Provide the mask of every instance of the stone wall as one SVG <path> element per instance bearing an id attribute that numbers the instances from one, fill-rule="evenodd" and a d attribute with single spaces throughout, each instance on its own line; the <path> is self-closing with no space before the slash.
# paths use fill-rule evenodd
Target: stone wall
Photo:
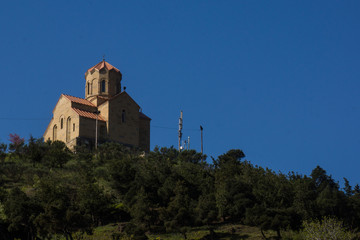
<path id="1" fill-rule="evenodd" d="M 138 147 L 139 141 L 139 106 L 131 99 L 127 93 L 123 92 L 121 94 L 109 101 L 109 120 L 108 124 L 109 134 L 109 140 L 131 145 Z M 124 117 L 122 116 L 124 112 Z"/>
<path id="2" fill-rule="evenodd" d="M 79 117 L 75 111 L 71 109 L 71 102 L 65 96 L 61 96 L 58 102 L 53 111 L 53 118 L 48 127 L 44 135 L 44 141 L 50 139 L 51 141 L 58 140 L 65 142 L 68 147 L 72 149 L 75 144 L 76 146 L 76 139 L 79 135 Z M 54 127 L 56 124 L 56 139 L 54 139 Z"/>

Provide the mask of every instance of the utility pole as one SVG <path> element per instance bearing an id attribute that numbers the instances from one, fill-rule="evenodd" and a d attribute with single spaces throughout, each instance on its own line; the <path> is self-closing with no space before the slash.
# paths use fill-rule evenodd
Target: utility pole
<path id="1" fill-rule="evenodd" d="M 203 128 L 200 124 L 201 136 L 201 154 L 203 154 Z"/>
<path id="2" fill-rule="evenodd" d="M 95 149 L 97 149 L 98 141 L 98 115 L 100 114 L 100 110 L 99 112 L 98 110 L 94 112 L 96 115 L 96 122 L 95 137 Z"/>
<path id="3" fill-rule="evenodd" d="M 179 127 L 178 134 L 178 138 L 179 144 L 178 142 L 179 153 L 181 150 L 181 141 L 182 135 L 183 119 L 183 113 L 181 110 L 179 121 Z"/>
<path id="4" fill-rule="evenodd" d="M 188 136 L 188 142 L 187 140 L 188 146 L 187 144 L 187 149 L 190 150 L 190 136 Z"/>

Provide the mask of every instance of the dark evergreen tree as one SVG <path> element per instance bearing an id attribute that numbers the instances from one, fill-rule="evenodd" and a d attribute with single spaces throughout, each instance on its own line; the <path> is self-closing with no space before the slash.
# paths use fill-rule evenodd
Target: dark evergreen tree
<path id="1" fill-rule="evenodd" d="M 1 143 L 0 146 L 0 159 L 1 163 L 3 163 L 7 155 L 6 151 L 7 149 L 7 145 L 3 143 Z"/>
<path id="2" fill-rule="evenodd" d="M 45 156 L 44 157 L 44 163 L 46 166 L 53 167 L 57 167 L 62 168 L 65 163 L 69 161 L 71 157 L 71 153 L 69 149 L 66 146 L 64 142 L 60 141 L 56 141 L 52 142 L 47 151 Z"/>
<path id="3" fill-rule="evenodd" d="M 353 195 L 354 193 L 354 191 L 353 191 L 351 186 L 348 180 L 349 179 L 343 178 L 344 180 L 344 186 L 343 190 L 344 190 L 347 197 L 349 197 Z"/>
<path id="4" fill-rule="evenodd" d="M 35 164 L 42 162 L 48 147 L 48 144 L 44 143 L 42 138 L 37 139 L 32 136 L 31 135 L 27 145 L 24 148 L 25 155 L 27 159 L 29 159 L 31 163 L 35 166 Z"/>
<path id="5" fill-rule="evenodd" d="M 354 194 L 360 194 L 360 187 L 357 183 L 354 188 Z"/>
<path id="6" fill-rule="evenodd" d="M 192 200 L 189 195 L 189 189 L 183 181 L 178 181 L 174 189 L 174 197 L 172 197 L 167 208 L 163 215 L 165 226 L 167 231 L 177 231 L 182 233 L 186 240 L 186 235 L 187 227 L 194 225 L 195 216 L 193 211 L 196 205 Z"/>
<path id="7" fill-rule="evenodd" d="M 76 196 L 77 192 L 73 185 L 68 183 L 68 180 L 60 177 L 52 176 L 51 177 L 41 179 L 41 181 L 38 187 L 39 189 L 35 197 L 38 203 L 39 202 L 43 209 L 41 213 L 34 218 L 34 222 L 42 236 L 57 234 L 61 234 L 72 240 L 72 234 L 77 231 L 81 231 L 90 233 L 92 228 L 92 223 L 90 215 L 80 211 L 80 207 L 76 201 Z"/>
<path id="8" fill-rule="evenodd" d="M 8 229 L 14 236 L 23 239 L 34 239 L 37 235 L 36 229 L 33 223 L 33 219 L 39 214 L 41 207 L 31 199 L 23 192 L 19 188 L 15 187 L 9 193 L 4 203 L 4 211 L 7 217 Z"/>
<path id="9" fill-rule="evenodd" d="M 78 208 L 81 214 L 86 216 L 90 216 L 91 220 L 91 225 L 95 226 L 99 226 L 103 224 L 107 223 L 108 219 L 111 219 L 111 206 L 112 202 L 109 196 L 105 195 L 103 191 L 95 182 L 90 181 L 86 181 L 78 186 L 76 198 L 74 203 Z"/>
<path id="10" fill-rule="evenodd" d="M 132 221 L 136 226 L 144 231 L 148 231 L 151 230 L 151 226 L 154 222 L 155 221 L 154 216 L 154 208 L 149 200 L 148 196 L 143 187 L 141 187 L 135 198 L 136 198 L 136 202 L 132 205 L 131 210 Z"/>
<path id="11" fill-rule="evenodd" d="M 293 206 L 296 212 L 300 215 L 303 220 L 309 220 L 313 219 L 317 217 L 317 213 L 316 215 L 317 210 L 316 199 L 317 195 L 312 179 L 305 176 L 303 177 L 291 177 L 291 181 L 294 187 L 294 191 L 295 191 Z"/>
<path id="12" fill-rule="evenodd" d="M 285 175 L 281 174 L 276 174 L 268 169 L 264 172 L 261 168 L 258 172 L 259 181 L 253 186 L 253 192 L 256 204 L 252 208 L 248 208 L 246 214 L 246 222 L 251 225 L 259 226 L 264 237 L 265 237 L 263 230 L 273 230 L 277 232 L 279 238 L 281 238 L 281 230 L 290 227 L 296 229 L 301 223 L 300 218 L 296 213 L 293 207 L 294 189 Z"/>
<path id="13" fill-rule="evenodd" d="M 220 155 L 218 159 L 214 161 L 215 171 L 215 189 L 216 205 L 218 209 L 219 213 L 219 217 L 224 221 L 226 218 L 230 218 L 239 220 L 244 219 L 245 215 L 246 208 L 250 206 L 252 202 L 251 188 L 248 182 L 244 181 L 243 172 L 243 166 L 241 159 L 245 157 L 244 153 L 240 150 L 229 150 L 226 154 Z"/>

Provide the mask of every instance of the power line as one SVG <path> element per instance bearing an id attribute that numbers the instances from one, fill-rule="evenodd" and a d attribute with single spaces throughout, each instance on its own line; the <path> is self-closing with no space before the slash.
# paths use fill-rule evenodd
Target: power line
<path id="1" fill-rule="evenodd" d="M 178 128 L 170 127 L 161 126 L 157 126 L 151 125 L 151 127 L 158 128 L 169 129 L 174 130 L 178 130 Z M 199 131 L 201 130 L 195 129 L 186 129 L 186 128 L 182 130 L 187 131 Z"/>
<path id="2" fill-rule="evenodd" d="M 19 121 L 35 121 L 48 120 L 48 121 L 52 119 L 53 118 L 25 118 L 7 117 L 0 117 L 0 120 L 5 120 L 14 121 L 12 120 Z M 151 127 L 155 128 L 159 128 L 173 130 L 178 130 L 178 128 L 172 127 L 163 126 L 151 125 Z M 184 131 L 201 131 L 197 129 L 189 129 L 185 128 Z"/>
<path id="3" fill-rule="evenodd" d="M 169 129 L 173 130 L 177 130 L 177 128 L 170 127 L 158 126 L 151 125 L 151 127 L 158 128 Z"/>
<path id="4" fill-rule="evenodd" d="M 51 118 L 14 118 L 0 117 L 0 120 L 17 120 L 30 121 L 45 120 L 51 120 Z"/>

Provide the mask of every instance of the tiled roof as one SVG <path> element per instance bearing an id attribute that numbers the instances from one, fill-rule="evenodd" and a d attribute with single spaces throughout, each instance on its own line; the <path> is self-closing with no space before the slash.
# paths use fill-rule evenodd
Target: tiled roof
<path id="1" fill-rule="evenodd" d="M 96 97 L 99 99 L 101 99 L 106 101 L 109 100 L 109 97 L 99 96 Z"/>
<path id="2" fill-rule="evenodd" d="M 141 112 L 139 112 L 139 117 L 142 118 L 148 119 L 151 120 L 151 118 L 150 118 L 143 113 Z"/>
<path id="3" fill-rule="evenodd" d="M 118 72 L 120 72 L 119 70 L 104 60 L 100 62 L 91 68 L 88 69 L 87 72 L 90 71 L 92 71 L 94 69 L 101 70 L 102 68 L 106 68 L 107 70 L 111 70 L 113 69 Z"/>
<path id="4" fill-rule="evenodd" d="M 61 94 L 64 96 L 70 100 L 70 101 L 75 102 L 81 104 L 90 106 L 94 107 L 96 106 L 89 101 L 88 100 L 76 97 L 64 94 Z"/>
<path id="5" fill-rule="evenodd" d="M 78 115 L 84 117 L 92 119 L 96 119 L 96 117 L 97 115 L 94 113 L 82 110 L 76 108 L 72 108 Z M 100 115 L 98 115 L 98 119 L 98 120 L 103 121 L 105 121 L 103 117 Z"/>

